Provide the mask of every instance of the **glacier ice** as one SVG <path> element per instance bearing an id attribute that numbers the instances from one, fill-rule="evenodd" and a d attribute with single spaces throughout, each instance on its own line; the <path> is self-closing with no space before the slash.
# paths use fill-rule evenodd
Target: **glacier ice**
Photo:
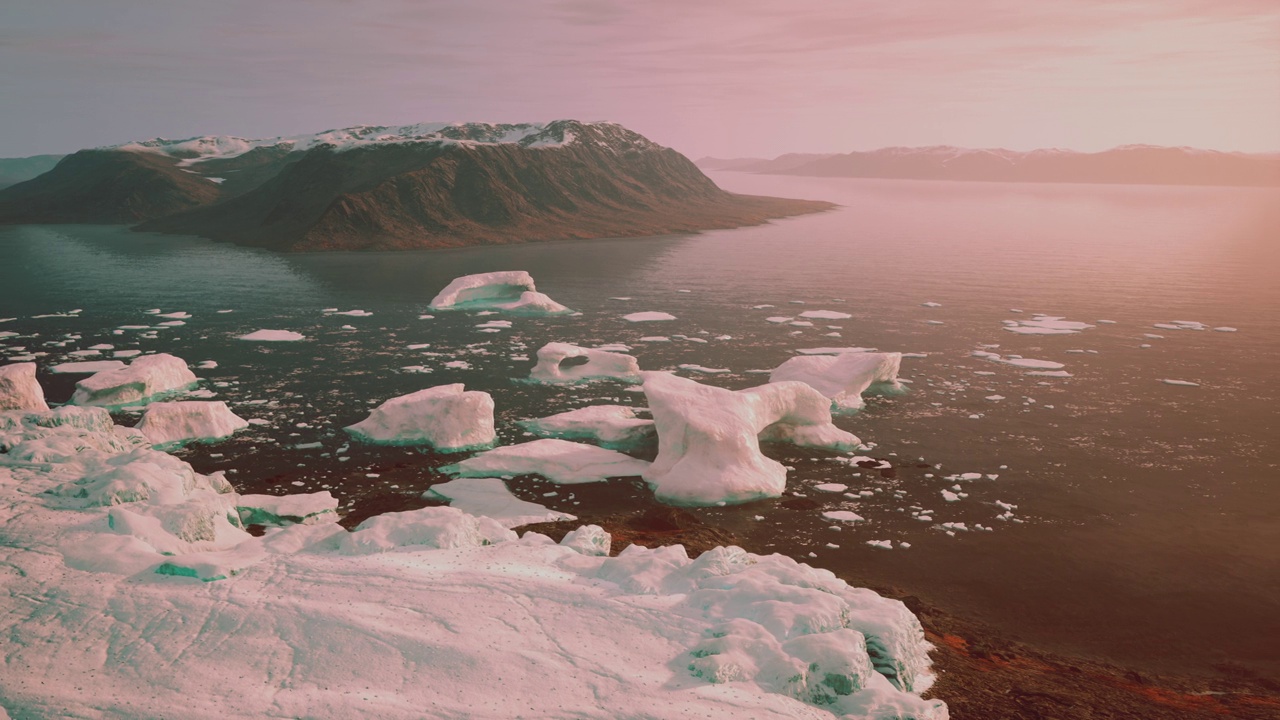
<path id="1" fill-rule="evenodd" d="M 197 383 L 197 379 L 182 359 L 166 353 L 138 356 L 126 367 L 96 373 L 78 382 L 74 393 L 69 402 L 76 405 L 115 407 L 146 402 L 157 396 L 191 388 Z"/>
<path id="2" fill-rule="evenodd" d="M 49 410 L 43 391 L 36 378 L 36 364 L 32 362 L 19 362 L 0 366 L 0 411 L 17 410 Z"/>
<path id="3" fill-rule="evenodd" d="M 484 477 L 535 474 L 559 484 L 571 484 L 599 482 L 611 477 L 640 476 L 648 469 L 649 463 L 615 451 L 595 446 L 558 439 L 538 439 L 530 442 L 500 447 L 480 453 L 458 463 L 441 468 L 443 472 L 464 477 Z"/>
<path id="4" fill-rule="evenodd" d="M 154 445 L 175 445 L 193 441 L 215 441 L 229 437 L 239 430 L 248 427 L 249 423 L 232 412 L 224 401 L 179 401 L 175 402 L 157 402 L 149 405 L 137 427 Z"/>
<path id="5" fill-rule="evenodd" d="M 437 386 L 387 400 L 372 411 L 367 419 L 345 428 L 349 434 L 365 442 L 388 445 L 427 444 L 446 453 L 491 446 L 496 440 L 493 399 L 488 393 L 480 391 L 466 391 L 462 383 Z"/>
<path id="6" fill-rule="evenodd" d="M 484 309 L 499 310 L 517 314 L 538 315 L 558 315 L 574 312 L 537 290 L 533 279 L 527 271 L 500 271 L 469 275 L 457 278 L 437 294 L 430 304 L 430 309 L 438 311 L 454 309 Z"/>
<path id="7" fill-rule="evenodd" d="M 632 447 L 655 437 L 654 421 L 637 417 L 635 408 L 619 405 L 593 405 L 545 417 L 519 421 L 519 425 L 534 434 L 543 437 L 590 440 L 604 447 L 617 449 Z"/>
<path id="8" fill-rule="evenodd" d="M 801 381 L 830 399 L 836 411 L 856 411 L 865 406 L 862 394 L 874 385 L 885 391 L 901 391 L 902 387 L 897 378 L 902 357 L 901 353 L 845 353 L 833 355 L 805 355 L 792 357 L 771 372 L 770 382 Z"/>
<path id="9" fill-rule="evenodd" d="M 720 503 L 740 503 L 762 498 L 780 496 L 785 488 L 786 470 L 782 464 L 764 456 L 758 443 L 761 439 L 787 441 L 805 447 L 851 450 L 861 445 L 857 437 L 832 425 L 831 401 L 804 383 L 787 381 L 734 391 L 702 384 L 667 373 L 645 371 L 643 388 L 651 409 L 659 439 L 658 457 L 642 476 L 653 487 L 658 501 L 681 505 L 712 505 Z"/>
<path id="10" fill-rule="evenodd" d="M 423 497 L 447 501 L 450 506 L 461 510 L 471 515 L 487 517 L 495 520 L 505 527 L 513 528 L 534 523 L 576 520 L 576 516 L 551 510 L 545 506 L 521 500 L 511 493 L 502 478 L 464 478 L 434 485 L 425 493 Z"/>
<path id="11" fill-rule="evenodd" d="M 571 383 L 599 379 L 613 379 L 625 381 L 637 381 L 640 371 L 637 359 L 625 354 L 586 348 L 562 342 L 550 342 L 537 351 L 538 361 L 530 373 L 530 380 L 545 383 Z"/>

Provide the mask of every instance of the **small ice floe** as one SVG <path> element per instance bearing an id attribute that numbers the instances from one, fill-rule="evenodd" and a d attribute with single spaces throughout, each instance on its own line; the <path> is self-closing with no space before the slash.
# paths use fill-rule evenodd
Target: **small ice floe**
<path id="1" fill-rule="evenodd" d="M 646 336 L 639 338 L 638 342 L 651 343 L 660 343 L 671 342 L 671 338 L 666 336 Z"/>
<path id="2" fill-rule="evenodd" d="M 942 325 L 946 323 L 940 320 L 926 320 L 925 323 L 933 325 Z M 889 541 L 884 541 L 887 542 Z"/>
<path id="3" fill-rule="evenodd" d="M 491 518 L 499 522 L 503 527 L 512 528 L 535 523 L 577 520 L 576 516 L 551 510 L 545 506 L 518 499 L 507 487 L 505 481 L 500 478 L 466 478 L 433 485 L 422 497 L 430 499 L 444 500 L 451 506 L 472 515 Z"/>
<path id="4" fill-rule="evenodd" d="M 836 320 L 853 318 L 851 314 L 836 311 L 822 310 L 807 310 L 798 315 L 803 318 L 813 319 Z"/>
<path id="5" fill-rule="evenodd" d="M 49 371 L 56 374 L 91 374 L 104 371 L 120 369 L 126 366 L 124 362 L 117 360 L 103 360 L 99 361 L 66 362 L 54 365 L 49 367 Z"/>
<path id="6" fill-rule="evenodd" d="M 530 474 L 539 475 L 558 484 L 573 484 L 599 482 L 612 477 L 639 476 L 649 467 L 649 463 L 605 448 L 559 439 L 547 438 L 516 445 L 504 446 L 482 452 L 458 463 L 441 468 L 442 472 L 462 477 L 512 476 Z"/>
<path id="7" fill-rule="evenodd" d="M 240 340 L 262 342 L 291 342 L 305 340 L 305 336 L 299 333 L 292 331 L 282 330 L 262 329 L 235 338 Z"/>
<path id="8" fill-rule="evenodd" d="M 827 519 L 835 521 L 851 523 L 864 521 L 866 519 L 851 511 L 844 510 L 825 511 L 821 515 Z"/>
<path id="9" fill-rule="evenodd" d="M 711 368 L 693 364 L 682 364 L 677 367 L 683 370 L 705 374 L 723 374 L 731 372 L 728 368 Z"/>
<path id="10" fill-rule="evenodd" d="M 126 350 L 121 350 L 113 351 L 112 355 L 116 358 L 128 358 L 140 355 L 142 351 L 138 349 L 128 349 Z"/>
<path id="11" fill-rule="evenodd" d="M 997 353 L 981 350 L 973 350 L 971 356 L 1036 371 L 1059 370 L 1066 366 L 1062 363 L 1053 361 L 1025 358 L 1013 355 L 1003 356 Z"/>
<path id="12" fill-rule="evenodd" d="M 864 543 L 868 545 L 877 548 L 888 550 L 893 549 L 892 542 L 886 539 L 887 540 L 869 540 Z"/>
<path id="13" fill-rule="evenodd" d="M 812 327 L 815 325 L 811 322 L 807 321 L 793 321 L 787 324 L 791 326 L 802 327 Z"/>
<path id="14" fill-rule="evenodd" d="M 1037 370 L 1025 373 L 1029 376 L 1050 377 L 1062 378 L 1073 377 L 1072 373 L 1064 370 Z"/>
<path id="15" fill-rule="evenodd" d="M 669 313 L 652 311 L 641 312 L 633 313 L 623 316 L 622 319 L 632 323 L 643 322 L 668 321 L 676 320 L 677 318 Z"/>
<path id="16" fill-rule="evenodd" d="M 468 361 L 462 360 L 456 360 L 454 361 L 449 361 L 444 363 L 443 366 L 448 369 L 457 369 L 462 370 L 471 369 L 472 365 Z"/>
<path id="17" fill-rule="evenodd" d="M 1210 329 L 1207 325 L 1196 321 L 1175 320 L 1165 323 L 1155 323 L 1153 327 L 1166 330 L 1192 330 L 1201 331 Z"/>
<path id="18" fill-rule="evenodd" d="M 1019 334 L 1042 335 L 1073 334 L 1096 326 L 1078 321 L 1067 321 L 1064 317 L 1037 315 L 1029 320 L 1015 320 L 1005 321 L 1005 330 Z"/>
<path id="19" fill-rule="evenodd" d="M 183 360 L 172 355 L 162 354 L 140 356 L 128 366 L 99 372 L 77 383 L 75 392 L 68 403 L 75 405 L 87 405 L 113 407 L 135 404 L 147 401 L 158 395 L 184 390 L 195 386 L 198 380 Z"/>
<path id="20" fill-rule="evenodd" d="M 526 271 L 502 271 L 469 275 L 455 279 L 434 298 L 428 307 L 433 310 L 489 309 L 528 315 L 554 315 L 571 314 L 572 310 L 556 302 L 544 294 L 537 291 L 532 277 Z"/>
<path id="21" fill-rule="evenodd" d="M 1107 319 L 1100 319 L 1096 321 L 1096 323 L 1101 324 L 1116 324 L 1116 321 Z"/>
<path id="22" fill-rule="evenodd" d="M 214 369 L 218 367 L 218 363 L 213 360 L 206 360 L 198 363 L 194 366 L 198 369 Z"/>
<path id="23" fill-rule="evenodd" d="M 537 436 L 577 440 L 589 440 L 611 449 L 631 447 L 655 438 L 655 426 L 652 420 L 638 418 L 634 407 L 619 405 L 593 405 L 545 417 L 519 421 L 518 425 Z"/>
<path id="24" fill-rule="evenodd" d="M 191 318 L 190 313 L 182 311 L 166 313 L 157 313 L 155 317 L 158 317 L 175 320 L 183 320 Z"/>
<path id="25" fill-rule="evenodd" d="M 505 329 L 510 329 L 512 326 L 512 322 L 503 320 L 492 320 L 476 325 L 475 327 L 481 330 L 498 331 Z"/>
<path id="26" fill-rule="evenodd" d="M 239 430 L 248 427 L 248 422 L 233 413 L 224 401 L 179 401 L 153 403 L 149 405 L 137 427 L 154 446 L 175 446 L 191 442 L 211 442 L 229 437 Z"/>
<path id="27" fill-rule="evenodd" d="M 877 348 L 859 347 L 819 347 L 815 348 L 800 348 L 795 351 L 801 355 L 837 355 L 851 353 L 859 353 L 874 352 Z"/>
<path id="28" fill-rule="evenodd" d="M 368 418 L 354 425 L 344 428 L 347 433 L 364 442 L 382 445 L 428 445 L 443 452 L 455 452 L 492 446 L 496 439 L 494 427 L 494 403 L 490 394 L 479 391 L 466 391 L 463 384 L 457 383 L 429 388 L 387 400 L 372 411 Z"/>
<path id="29" fill-rule="evenodd" d="M 611 300 L 620 301 L 629 301 L 633 299 L 632 297 L 618 296 L 608 298 Z"/>
<path id="30" fill-rule="evenodd" d="M 847 485 L 838 483 L 822 483 L 814 486 L 814 489 L 825 492 L 842 493 L 846 491 L 848 487 Z"/>
<path id="31" fill-rule="evenodd" d="M 530 372 L 530 380 L 545 383 L 574 383 L 599 379 L 613 379 L 625 381 L 636 381 L 640 378 L 638 361 L 631 355 L 581 347 L 567 343 L 553 342 L 543 346 L 537 353 L 538 362 Z"/>
<path id="32" fill-rule="evenodd" d="M 761 304 L 759 305 L 755 305 L 750 309 L 767 309 L 774 308 L 776 305 L 768 304 Z"/>
<path id="33" fill-rule="evenodd" d="M 1169 385 L 1191 387 L 1199 387 L 1200 383 L 1174 379 L 1162 379 L 1161 382 Z"/>
<path id="34" fill-rule="evenodd" d="M 787 323 L 793 321 L 795 317 L 787 316 L 771 316 L 764 319 L 768 322 L 778 324 Z"/>
<path id="35" fill-rule="evenodd" d="M 355 317 L 367 317 L 372 315 L 374 313 L 360 309 L 351 309 L 353 310 L 341 311 L 333 311 L 327 314 Z"/>
<path id="36" fill-rule="evenodd" d="M 1239 330 L 1235 327 L 1223 326 L 1218 327 L 1214 327 L 1213 330 L 1217 332 L 1236 332 Z"/>
<path id="37" fill-rule="evenodd" d="M 924 302 L 920 305 L 924 307 L 934 308 L 941 307 L 940 303 L 929 301 Z"/>

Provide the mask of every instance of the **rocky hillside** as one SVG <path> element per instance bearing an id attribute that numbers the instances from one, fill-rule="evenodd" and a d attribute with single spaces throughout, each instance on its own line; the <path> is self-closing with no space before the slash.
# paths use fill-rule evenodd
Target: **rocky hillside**
<path id="1" fill-rule="evenodd" d="M 615 124 L 564 120 L 540 125 L 461 125 L 363 126 L 303 136 L 260 140 L 214 137 L 177 141 L 156 140 L 76 153 L 44 175 L 0 192 L 0 222 L 140 222 L 139 230 L 193 235 L 281 250 L 432 248 L 577 238 L 642 236 L 741 226 L 831 207 L 826 203 L 724 193 L 684 156 Z"/>

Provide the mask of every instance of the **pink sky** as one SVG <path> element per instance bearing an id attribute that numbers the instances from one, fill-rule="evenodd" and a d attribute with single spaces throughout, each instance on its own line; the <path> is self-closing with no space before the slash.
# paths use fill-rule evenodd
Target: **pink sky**
<path id="1" fill-rule="evenodd" d="M 1280 151 L 1280 0 L 793 0 L 786 2 L 755 0 L 523 0 L 508 2 L 289 0 L 6 0 L 0 8 L 0 157 L 53 152 L 156 136 L 292 134 L 360 123 L 390 124 L 426 121 L 538 121 L 564 117 L 617 121 L 692 156 L 770 156 L 786 152 L 842 152 L 893 145 L 949 144 L 976 147 L 1105 149 L 1119 144 L 1142 143 L 1250 151 Z"/>

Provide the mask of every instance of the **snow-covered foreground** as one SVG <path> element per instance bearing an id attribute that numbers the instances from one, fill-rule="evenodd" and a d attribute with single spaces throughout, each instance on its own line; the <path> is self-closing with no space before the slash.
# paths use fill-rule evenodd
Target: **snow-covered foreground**
<path id="1" fill-rule="evenodd" d="M 519 538 L 495 522 L 441 506 L 374 517 L 350 533 L 335 523 L 333 512 L 318 512 L 254 538 L 239 528 L 243 516 L 262 522 L 261 500 L 239 496 L 219 474 L 204 477 L 173 456 L 152 449 L 139 431 L 113 425 L 105 409 L 72 408 L 0 412 L 0 610 L 5 636 L 5 670 L 0 675 L 0 705 L 12 717 L 679 717 L 946 718 L 945 704 L 917 696 L 932 683 L 923 631 L 906 607 L 780 555 L 760 556 L 721 547 L 691 561 L 680 546 L 651 550 L 633 546 L 614 559 L 598 554 L 603 532 L 580 532 L 561 546 L 534 532 Z M 318 497 L 306 507 L 329 508 L 333 498 Z"/>

